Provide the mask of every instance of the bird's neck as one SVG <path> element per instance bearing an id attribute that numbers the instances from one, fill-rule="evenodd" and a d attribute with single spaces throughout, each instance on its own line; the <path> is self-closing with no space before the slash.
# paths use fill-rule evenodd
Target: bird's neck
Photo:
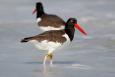
<path id="1" fill-rule="evenodd" d="M 73 27 L 69 27 L 71 26 L 67 24 L 65 27 L 65 31 L 66 33 L 69 37 L 71 41 L 73 40 L 74 36 L 75 28 Z"/>
<path id="2" fill-rule="evenodd" d="M 37 14 L 36 17 L 37 18 L 38 18 L 45 14 L 44 10 L 42 9 L 40 10 L 38 10 L 36 14 Z"/>

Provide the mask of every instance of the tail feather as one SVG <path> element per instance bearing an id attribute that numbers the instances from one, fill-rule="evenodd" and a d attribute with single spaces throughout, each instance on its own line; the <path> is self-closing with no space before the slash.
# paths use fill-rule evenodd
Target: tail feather
<path id="1" fill-rule="evenodd" d="M 33 37 L 28 37 L 21 40 L 22 44 L 23 42 L 27 42 Z"/>

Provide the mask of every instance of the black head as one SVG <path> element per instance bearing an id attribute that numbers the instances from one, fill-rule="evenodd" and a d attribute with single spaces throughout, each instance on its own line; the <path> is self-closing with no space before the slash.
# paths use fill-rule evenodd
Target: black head
<path id="1" fill-rule="evenodd" d="M 74 25 L 77 24 L 77 20 L 74 18 L 69 18 L 66 23 L 65 28 L 66 35 L 67 33 L 71 41 L 73 40 L 74 36 L 74 34 L 75 30 Z"/>
<path id="2" fill-rule="evenodd" d="M 66 32 L 68 32 L 68 34 L 74 34 L 75 30 L 75 28 L 85 35 L 87 35 L 87 33 L 78 25 L 77 20 L 78 19 L 73 18 L 69 18 L 66 24 L 65 30 L 66 29 L 67 29 Z M 69 30 L 68 31 L 68 29 L 69 29 Z M 71 33 L 69 33 L 69 32 L 70 32 Z"/>
<path id="3" fill-rule="evenodd" d="M 66 23 L 66 28 L 74 28 L 74 24 L 77 24 L 77 19 L 73 18 L 69 18 Z"/>
<path id="4" fill-rule="evenodd" d="M 36 9 L 37 11 L 40 10 L 42 11 L 43 10 L 43 6 L 41 2 L 37 2 L 36 5 Z"/>
<path id="5" fill-rule="evenodd" d="M 77 20 L 74 18 L 70 18 L 67 20 L 67 24 L 75 26 L 73 25 L 77 23 Z"/>
<path id="6" fill-rule="evenodd" d="M 44 14 L 44 10 L 43 6 L 41 2 L 37 2 L 36 5 L 37 18 L 43 15 Z"/>

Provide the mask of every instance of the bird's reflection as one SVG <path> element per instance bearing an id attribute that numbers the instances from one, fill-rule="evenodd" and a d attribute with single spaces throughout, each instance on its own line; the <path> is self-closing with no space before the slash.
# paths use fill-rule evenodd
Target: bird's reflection
<path id="1" fill-rule="evenodd" d="M 36 76 L 42 75 L 44 77 L 51 77 L 53 73 L 52 74 L 53 70 L 53 66 L 47 65 L 39 65 L 41 66 L 33 70 L 34 75 L 38 75 Z"/>
<path id="2" fill-rule="evenodd" d="M 43 74 L 45 75 L 52 72 L 52 70 L 53 66 L 52 68 L 53 65 L 48 66 L 50 65 L 43 65 Z"/>

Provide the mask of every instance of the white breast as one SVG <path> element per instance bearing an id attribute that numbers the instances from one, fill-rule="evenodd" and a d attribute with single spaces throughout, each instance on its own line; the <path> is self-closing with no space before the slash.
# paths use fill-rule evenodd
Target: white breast
<path id="1" fill-rule="evenodd" d="M 67 45 L 71 43 L 69 42 L 71 42 L 69 37 L 66 33 L 63 35 L 62 36 L 66 38 L 66 42 L 63 44 Z"/>
<path id="2" fill-rule="evenodd" d="M 39 18 L 37 18 L 36 22 L 38 23 L 42 20 L 39 16 Z"/>

